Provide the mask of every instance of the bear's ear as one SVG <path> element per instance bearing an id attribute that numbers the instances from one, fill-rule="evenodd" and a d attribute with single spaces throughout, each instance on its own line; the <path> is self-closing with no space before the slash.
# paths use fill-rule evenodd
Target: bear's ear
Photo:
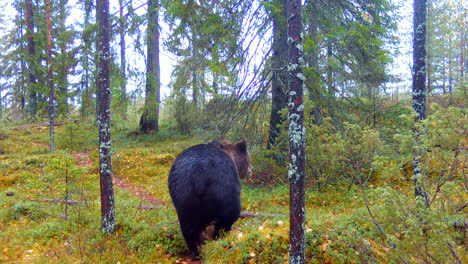
<path id="1" fill-rule="evenodd" d="M 247 141 L 244 139 L 243 139 L 236 144 L 237 145 L 237 149 L 241 152 L 247 152 Z"/>

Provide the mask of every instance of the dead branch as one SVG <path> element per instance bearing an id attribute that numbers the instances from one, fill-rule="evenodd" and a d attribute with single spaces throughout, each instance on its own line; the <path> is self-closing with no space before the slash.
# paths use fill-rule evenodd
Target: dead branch
<path id="1" fill-rule="evenodd" d="M 271 214 L 267 213 L 249 212 L 241 212 L 240 217 L 240 218 L 255 217 L 288 217 L 288 215 L 282 214 Z"/>
<path id="2" fill-rule="evenodd" d="M 62 199 L 58 199 L 42 198 L 38 198 L 40 199 L 36 199 L 33 201 L 43 202 L 60 203 L 70 205 L 74 205 L 82 203 L 86 203 L 87 201 L 68 200 Z"/>
<path id="3" fill-rule="evenodd" d="M 59 199 L 53 198 L 55 199 L 45 198 L 38 198 L 40 199 L 36 199 L 33 201 L 41 202 L 60 203 L 70 205 L 76 205 L 82 203 L 87 203 L 88 201 L 67 200 L 63 199 Z M 149 205 L 142 205 L 141 202 L 138 206 L 138 209 L 145 210 L 150 210 L 159 209 L 160 207 L 161 206 Z"/>
<path id="4" fill-rule="evenodd" d="M 454 247 L 451 243 L 447 243 L 450 250 L 452 254 L 456 261 L 456 264 L 460 264 L 462 263 L 459 257 L 458 256 L 458 255 L 455 248 Z"/>
<path id="5" fill-rule="evenodd" d="M 160 208 L 159 206 L 149 205 L 143 205 L 139 206 L 140 209 L 145 210 L 152 210 Z"/>
<path id="6" fill-rule="evenodd" d="M 14 130 L 27 129 L 35 127 L 47 127 L 51 124 L 49 123 L 41 123 L 37 124 L 31 124 L 19 126 L 11 127 L 7 129 L 9 130 Z M 56 126 L 60 126 L 64 124 L 64 122 L 57 122 L 53 125 Z"/>
<path id="7" fill-rule="evenodd" d="M 260 212 L 249 212 L 245 211 L 240 213 L 240 218 L 255 217 L 288 217 L 288 215 L 284 214 L 258 213 Z M 67 200 L 62 199 L 38 198 L 40 199 L 35 199 L 35 201 L 42 202 L 61 203 L 65 204 L 74 205 L 82 203 L 86 203 L 88 201 Z M 140 201 L 140 204 L 138 205 L 138 209 L 145 210 L 152 210 L 161 208 L 160 206 L 154 205 L 142 205 Z"/>
<path id="8" fill-rule="evenodd" d="M 468 228 L 468 221 L 463 221 L 465 222 L 460 221 L 457 221 L 453 222 L 453 227 L 456 229 L 463 229 Z"/>

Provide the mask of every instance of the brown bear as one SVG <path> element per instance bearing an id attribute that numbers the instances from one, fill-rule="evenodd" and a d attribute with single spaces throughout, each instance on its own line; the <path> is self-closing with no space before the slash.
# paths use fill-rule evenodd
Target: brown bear
<path id="1" fill-rule="evenodd" d="M 169 191 L 177 213 L 182 233 L 190 252 L 192 258 L 199 258 L 199 246 L 203 241 L 212 237 L 216 239 L 222 231 L 229 232 L 233 224 L 239 217 L 241 210 L 241 203 L 240 198 L 241 186 L 239 178 L 244 178 L 251 174 L 253 168 L 250 162 L 250 155 L 247 149 L 247 140 L 241 140 L 236 144 L 232 144 L 226 141 L 221 142 L 213 141 L 212 143 L 196 145 L 185 150 L 176 158 L 171 168 L 168 179 Z"/>

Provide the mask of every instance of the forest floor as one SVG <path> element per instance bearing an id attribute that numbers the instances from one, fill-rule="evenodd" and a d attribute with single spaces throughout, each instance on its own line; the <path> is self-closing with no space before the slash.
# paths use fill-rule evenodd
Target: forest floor
<path id="1" fill-rule="evenodd" d="M 143 188 L 139 186 L 134 185 L 122 178 L 118 176 L 114 176 L 113 179 L 114 187 L 121 188 L 138 197 L 143 202 L 147 202 L 152 206 L 143 206 L 142 208 L 150 209 L 154 209 L 158 208 L 158 205 L 164 203 L 164 202 L 160 200 L 152 194 Z M 92 166 L 92 163 L 89 157 L 89 151 L 85 152 L 76 152 L 71 154 L 77 162 L 76 166 L 82 168 L 88 168 Z"/>
<path id="2" fill-rule="evenodd" d="M 100 211 L 97 139 L 97 130 L 90 124 L 69 123 L 56 128 L 56 153 L 50 154 L 48 150 L 48 128 L 44 126 L 29 126 L 20 128 L 0 130 L 0 233 L 0 262 L 5 263 L 288 263 L 289 189 L 287 184 L 262 185 L 253 180 L 243 181 L 242 198 L 242 210 L 245 216 L 237 221 L 232 230 L 217 241 L 209 241 L 202 248 L 202 261 L 191 262 L 177 222 L 177 217 L 167 189 L 167 176 L 174 157 L 187 147 L 201 142 L 198 138 L 183 136 L 173 136 L 166 134 L 134 137 L 128 133 L 115 133 L 113 141 L 113 172 L 115 191 L 117 228 L 115 234 L 104 236 L 100 233 Z M 373 182 L 361 190 L 357 185 L 343 184 L 332 184 L 319 192 L 313 186 L 306 189 L 306 251 L 308 263 L 381 263 L 396 262 L 401 258 L 409 259 L 409 263 L 424 263 L 424 259 L 418 252 L 430 249 L 431 244 L 404 240 L 413 235 L 406 232 L 389 232 L 391 225 L 385 224 L 388 240 L 384 239 L 370 216 L 364 202 L 362 190 L 364 190 L 374 217 L 381 223 L 388 223 L 398 217 L 388 211 L 404 210 L 406 199 L 399 196 L 410 197 L 412 193 L 411 177 L 405 181 L 389 187 L 381 183 Z M 468 263 L 466 236 L 460 236 L 461 242 L 451 245 L 462 262 Z M 402 208 L 387 207 L 388 198 L 397 200 Z M 253 176 L 281 177 L 264 171 L 256 171 Z M 399 242 L 399 248 L 392 248 L 386 241 Z M 252 153 L 253 162 L 259 161 L 255 148 Z M 436 253 L 434 258 L 441 258 L 441 254 Z M 444 254 L 451 254 L 448 248 Z"/>

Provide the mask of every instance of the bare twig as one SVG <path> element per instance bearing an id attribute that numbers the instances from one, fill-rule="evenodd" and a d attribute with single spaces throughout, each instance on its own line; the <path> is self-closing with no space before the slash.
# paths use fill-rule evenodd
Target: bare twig
<path id="1" fill-rule="evenodd" d="M 429 202 L 429 206 L 431 206 L 437 196 L 440 192 L 441 187 L 446 183 L 448 179 L 452 179 L 453 174 L 455 170 L 456 166 L 458 162 L 458 156 L 460 152 L 460 148 L 459 148 L 455 151 L 453 161 L 449 166 L 450 171 L 448 176 L 443 178 L 445 179 L 442 181 L 439 180 L 444 176 L 445 173 L 442 169 L 441 171 L 438 178 L 438 183 L 436 189 L 436 191 L 432 198 L 433 199 Z"/>
<path id="2" fill-rule="evenodd" d="M 370 209 L 362 184 L 360 178 L 358 177 L 359 184 L 366 207 L 371 218 L 374 224 L 378 229 L 381 234 L 384 238 L 388 245 L 392 247 L 392 248 L 396 248 L 396 245 L 390 242 L 387 237 L 380 225 L 376 220 Z"/>
<path id="3" fill-rule="evenodd" d="M 464 205 L 459 208 L 455 211 L 457 213 L 465 209 L 468 205 L 468 203 L 465 203 Z"/>
<path id="4" fill-rule="evenodd" d="M 451 243 L 447 243 L 450 250 L 452 254 L 456 261 L 456 264 L 460 264 L 462 263 L 456 251 L 456 250 Z"/>
<path id="5" fill-rule="evenodd" d="M 431 259 L 436 263 L 440 264 L 441 263 L 437 260 L 428 252 L 427 247 L 427 240 L 424 249 L 425 247 L 425 251 L 426 255 L 430 257 L 430 259 Z M 430 263 L 429 261 L 428 263 Z"/>
<path id="6" fill-rule="evenodd" d="M 396 248 L 396 245 L 390 242 L 387 237 L 380 225 L 376 220 L 370 209 L 369 205 L 367 201 L 363 187 L 363 185 L 360 177 L 358 176 L 357 178 L 359 182 L 359 184 L 365 204 L 369 214 L 370 215 L 373 222 L 376 226 L 383 237 L 384 237 L 385 241 L 390 247 L 395 248 Z M 404 263 L 406 264 L 408 263 L 402 256 L 398 255 L 399 259 Z M 370 171 L 369 174 L 371 173 Z"/>
<path id="7" fill-rule="evenodd" d="M 140 210 L 143 200 L 141 198 L 138 206 L 137 209 L 138 210 L 136 210 L 134 215 L 133 218 L 134 219 Z"/>

